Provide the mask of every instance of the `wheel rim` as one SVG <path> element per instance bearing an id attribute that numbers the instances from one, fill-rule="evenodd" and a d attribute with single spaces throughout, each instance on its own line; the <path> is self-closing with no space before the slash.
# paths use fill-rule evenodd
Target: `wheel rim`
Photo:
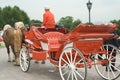
<path id="1" fill-rule="evenodd" d="M 28 51 L 26 47 L 22 47 L 21 51 L 20 52 L 20 66 L 23 72 L 24 70 L 24 72 L 28 71 L 28 70 L 30 66 L 30 57 Z"/>
<path id="2" fill-rule="evenodd" d="M 65 49 L 64 49 L 60 56 L 59 61 L 59 70 L 62 80 L 82 80 L 80 79 L 85 80 L 86 80 L 87 72 L 87 70 L 86 63 L 82 54 L 78 49 L 70 47 L 69 47 Z M 79 64 L 79 68 L 78 66 Z"/>
<path id="3" fill-rule="evenodd" d="M 120 62 L 119 64 L 120 58 L 120 53 L 119 49 L 112 45 L 108 44 L 107 44 L 105 45 L 104 46 L 105 50 L 106 48 L 106 54 L 102 54 L 102 55 L 97 54 L 96 57 L 99 57 L 97 56 L 101 57 L 101 60 L 98 61 L 107 60 L 109 61 L 105 64 L 107 65 L 95 65 L 97 71 L 99 75 L 105 79 L 109 80 L 113 80 L 119 77 L 120 75 Z M 117 52 L 116 55 L 117 56 L 112 56 L 115 51 Z M 99 62 L 97 61 L 99 60 L 95 60 L 95 63 Z M 112 69 L 113 67 L 115 70 L 115 71 Z M 110 48 L 111 51 L 109 51 Z M 112 61 L 115 60 L 115 62 Z M 116 65 L 113 65 L 114 64 Z"/>

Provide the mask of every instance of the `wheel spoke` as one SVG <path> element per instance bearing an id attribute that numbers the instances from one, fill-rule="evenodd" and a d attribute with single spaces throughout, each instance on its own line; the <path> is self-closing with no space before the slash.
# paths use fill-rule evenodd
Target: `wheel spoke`
<path id="1" fill-rule="evenodd" d="M 76 65 L 83 61 L 81 58 L 79 61 L 74 64 Z"/>
<path id="2" fill-rule="evenodd" d="M 67 79 L 68 80 L 69 80 L 71 72 L 69 72 Z"/>
<path id="3" fill-rule="evenodd" d="M 26 64 L 24 61 L 24 70 L 26 70 L 27 69 Z"/>
<path id="4" fill-rule="evenodd" d="M 71 61 L 70 61 L 72 64 L 72 52 L 70 52 L 70 57 Z"/>
<path id="5" fill-rule="evenodd" d="M 120 62 L 110 62 L 114 64 L 120 64 Z M 119 65 L 119 66 L 120 66 L 120 65 Z"/>
<path id="6" fill-rule="evenodd" d="M 78 71 L 75 71 L 76 74 L 83 79 L 85 78 L 82 76 L 81 75 Z"/>
<path id="7" fill-rule="evenodd" d="M 77 53 L 76 51 L 73 62 L 74 64 L 77 56 Z"/>
<path id="8" fill-rule="evenodd" d="M 63 60 L 68 66 L 69 64 L 66 60 L 62 58 L 62 62 Z"/>
<path id="9" fill-rule="evenodd" d="M 71 76 L 72 80 L 74 79 L 73 74 L 73 72 L 71 72 Z"/>
<path id="10" fill-rule="evenodd" d="M 112 67 L 116 69 L 116 70 L 120 72 L 120 69 L 119 69 L 116 67 L 112 65 L 111 64 Z"/>
<path id="11" fill-rule="evenodd" d="M 107 54 L 109 53 L 108 46 L 109 45 L 106 46 Z M 108 60 L 108 55 L 106 57 Z"/>
<path id="12" fill-rule="evenodd" d="M 20 60 L 24 59 L 23 58 L 22 54 L 20 54 Z"/>
<path id="13" fill-rule="evenodd" d="M 65 54 L 67 59 L 70 64 L 70 60 L 66 52 Z"/>
<path id="14" fill-rule="evenodd" d="M 103 59 L 102 55 L 98 54 L 98 58 L 99 56 L 102 60 Z"/>
<path id="15" fill-rule="evenodd" d="M 78 80 L 75 72 L 73 74 L 75 78 L 75 80 Z"/>
<path id="16" fill-rule="evenodd" d="M 108 66 L 107 65 L 108 72 L 107 76 L 108 74 L 108 79 L 110 77 L 109 73 L 110 75 L 110 70 Z"/>
<path id="17" fill-rule="evenodd" d="M 113 57 L 110 59 L 108 60 L 112 61 L 116 59 L 117 58 Z"/>
<path id="18" fill-rule="evenodd" d="M 26 69 L 28 66 L 28 62 L 25 62 Z"/>
<path id="19" fill-rule="evenodd" d="M 61 69 L 64 69 L 68 67 L 67 63 L 66 65 L 65 63 L 62 67 L 61 65 Z"/>
<path id="20" fill-rule="evenodd" d="M 115 75 L 111 67 L 110 68 L 110 64 L 109 66 L 110 70 L 112 73 L 115 78 Z"/>
<path id="21" fill-rule="evenodd" d="M 113 53 L 115 49 L 114 47 L 110 53 L 110 57 L 107 59 L 110 60 Z"/>
<path id="22" fill-rule="evenodd" d="M 69 72 L 69 70 L 66 70 L 63 74 L 63 76 Z"/>

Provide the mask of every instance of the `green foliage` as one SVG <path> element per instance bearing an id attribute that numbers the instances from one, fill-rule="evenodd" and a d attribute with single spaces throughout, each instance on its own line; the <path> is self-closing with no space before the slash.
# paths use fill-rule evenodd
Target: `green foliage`
<path id="1" fill-rule="evenodd" d="M 72 25 L 70 29 L 72 30 L 73 29 L 82 22 L 78 19 L 74 21 L 73 21 Z"/>
<path id="2" fill-rule="evenodd" d="M 62 17 L 59 21 L 59 24 L 63 24 L 66 28 L 70 29 L 71 25 L 72 27 L 73 17 L 69 16 L 65 17 L 66 18 Z"/>
<path id="3" fill-rule="evenodd" d="M 43 23 L 39 20 L 34 20 L 34 19 L 30 21 L 30 26 L 34 25 L 41 26 L 41 23 Z"/>
<path id="4" fill-rule="evenodd" d="M 120 26 L 120 20 L 112 20 L 109 22 L 119 24 Z"/>
<path id="5" fill-rule="evenodd" d="M 0 44 L 0 48 L 4 48 L 6 47 Z"/>
<path id="6" fill-rule="evenodd" d="M 75 28 L 77 25 L 81 23 L 82 22 L 78 19 L 74 21 L 72 16 L 68 16 L 60 18 L 60 20 L 56 23 L 59 25 L 63 24 L 64 26 L 65 27 L 71 30 Z"/>
<path id="7" fill-rule="evenodd" d="M 119 25 L 117 31 L 118 35 L 120 35 L 120 20 L 112 20 L 109 22 L 114 23 L 115 23 Z"/>
<path id="8" fill-rule="evenodd" d="M 1 12 L 1 16 L 2 14 L 1 18 L 3 21 L 2 27 L 6 24 L 11 24 L 12 22 L 11 18 L 12 20 L 12 13 L 11 12 L 12 10 L 10 6 L 6 6 L 8 7 L 3 8 Z M 0 25 L 0 27 L 1 27 L 1 26 Z"/>
<path id="9" fill-rule="evenodd" d="M 11 24 L 9 25 L 14 26 L 14 23 L 18 21 L 21 21 L 25 23 L 23 24 L 29 24 L 30 22 L 30 20 L 28 16 L 24 11 L 19 8 L 20 7 L 14 6 L 13 8 L 9 6 L 4 7 L 2 10 L 0 7 L 0 27 L 3 28 L 5 24 Z"/>
<path id="10" fill-rule="evenodd" d="M 4 22 L 2 14 L 2 9 L 0 8 L 0 28 L 3 28 L 1 26 L 3 26 Z"/>

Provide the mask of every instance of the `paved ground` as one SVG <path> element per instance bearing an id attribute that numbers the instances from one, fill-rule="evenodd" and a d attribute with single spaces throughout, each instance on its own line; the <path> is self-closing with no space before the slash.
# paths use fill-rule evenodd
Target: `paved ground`
<path id="1" fill-rule="evenodd" d="M 13 66 L 13 63 L 11 62 L 7 62 L 7 55 L 6 50 L 7 49 L 4 48 L 0 49 L 0 80 L 61 80 L 60 77 L 59 72 L 54 72 L 52 73 L 47 70 L 54 68 L 53 67 L 53 66 L 48 60 L 46 64 L 40 64 L 42 63 L 36 64 L 33 62 L 35 61 L 31 61 L 31 66 L 28 72 L 26 73 L 22 72 L 19 66 Z M 88 75 L 87 79 L 88 78 L 87 80 L 103 80 L 96 72 L 94 69 L 94 66 L 92 69 L 88 70 Z M 120 78 L 119 78 L 115 80 L 120 80 Z"/>

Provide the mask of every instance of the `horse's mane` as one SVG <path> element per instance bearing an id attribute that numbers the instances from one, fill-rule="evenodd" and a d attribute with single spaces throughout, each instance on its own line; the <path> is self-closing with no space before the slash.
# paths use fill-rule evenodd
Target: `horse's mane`
<path id="1" fill-rule="evenodd" d="M 24 23 L 22 22 L 16 22 L 15 25 L 15 29 L 22 29 L 20 28 L 24 29 L 25 27 Z"/>
<path id="2" fill-rule="evenodd" d="M 23 22 L 16 22 L 15 25 L 15 29 L 25 29 L 25 26 Z M 8 28 L 12 28 L 11 25 L 7 24 L 6 24 L 3 29 L 3 31 L 7 30 Z"/>
<path id="3" fill-rule="evenodd" d="M 3 29 L 3 31 L 8 30 L 6 29 L 11 28 L 11 25 L 7 24 L 6 24 Z"/>

